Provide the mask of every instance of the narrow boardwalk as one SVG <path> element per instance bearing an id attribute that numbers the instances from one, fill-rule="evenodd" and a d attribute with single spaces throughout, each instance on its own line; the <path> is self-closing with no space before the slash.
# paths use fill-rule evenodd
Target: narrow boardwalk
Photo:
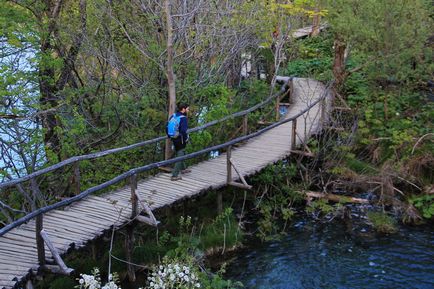
<path id="1" fill-rule="evenodd" d="M 113 226 L 118 227 L 125 224 L 131 217 L 130 187 L 111 192 L 101 196 L 91 196 L 62 210 L 52 211 L 44 215 L 44 229 L 59 252 L 64 255 L 70 247 L 78 248 L 85 245 L 89 241 L 97 237 Z M 152 210 L 163 207 L 204 192 L 212 188 L 219 188 L 225 186 L 227 182 L 226 169 L 226 153 L 214 159 L 203 162 L 191 167 L 192 172 L 183 176 L 183 180 L 175 182 L 170 181 L 170 175 L 163 173 L 139 182 L 138 189 L 141 199 L 147 202 Z M 11 288 L 33 270 L 38 270 L 38 259 L 35 238 L 35 220 L 12 230 L 0 238 L 0 288 Z M 240 172 L 245 176 L 253 175 L 268 165 L 286 157 L 290 154 L 292 122 L 288 122 L 273 129 L 249 141 L 245 144 L 232 150 L 232 158 Z M 292 103 L 285 117 L 291 117 L 302 111 L 325 93 L 324 85 L 314 80 L 295 78 L 293 82 Z M 320 129 L 320 102 L 297 120 L 297 144 L 307 141 L 311 135 Z M 46 252 L 48 259 L 52 258 L 50 251 L 47 247 Z M 232 175 L 236 180 L 239 176 L 233 171 Z"/>

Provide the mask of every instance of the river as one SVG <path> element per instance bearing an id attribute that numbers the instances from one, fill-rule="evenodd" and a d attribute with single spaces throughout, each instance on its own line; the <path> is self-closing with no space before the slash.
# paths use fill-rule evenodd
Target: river
<path id="1" fill-rule="evenodd" d="M 227 268 L 227 273 L 225 277 L 242 282 L 246 288 L 278 289 L 301 288 L 309 289 L 320 288 L 434 288 L 434 231 L 429 226 L 417 227 L 402 227 L 398 233 L 391 235 L 378 235 L 366 226 L 349 229 L 343 222 L 337 221 L 326 223 L 306 219 L 296 221 L 289 231 L 288 235 L 279 240 L 261 243 L 257 240 L 250 240 L 245 249 L 241 250 Z"/>

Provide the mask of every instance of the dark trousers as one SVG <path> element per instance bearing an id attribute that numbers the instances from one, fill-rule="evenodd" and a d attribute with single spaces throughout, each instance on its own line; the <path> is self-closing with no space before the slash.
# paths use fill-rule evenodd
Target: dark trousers
<path id="1" fill-rule="evenodd" d="M 180 157 L 185 155 L 185 148 L 186 144 L 183 141 L 181 136 L 175 139 L 172 139 L 175 149 L 175 157 Z M 175 177 L 177 177 L 181 171 L 186 169 L 187 167 L 184 161 L 180 161 L 175 163 L 174 168 L 172 172 L 172 176 Z"/>

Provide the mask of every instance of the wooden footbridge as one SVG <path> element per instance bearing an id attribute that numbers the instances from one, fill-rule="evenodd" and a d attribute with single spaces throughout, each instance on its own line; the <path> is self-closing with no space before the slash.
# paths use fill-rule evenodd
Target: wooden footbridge
<path id="1" fill-rule="evenodd" d="M 133 219 L 155 226 L 159 223 L 152 212 L 158 209 L 205 192 L 211 188 L 218 188 L 228 185 L 249 189 L 245 177 L 256 173 L 266 166 L 288 156 L 296 151 L 297 146 L 308 141 L 309 137 L 320 130 L 328 109 L 329 90 L 324 84 L 313 80 L 297 78 L 283 79 L 288 82 L 291 101 L 286 115 L 276 122 L 253 133 L 244 135 L 230 141 L 180 158 L 158 162 L 130 170 L 105 183 L 84 191 L 75 196 L 46 207 L 40 208 L 0 229 L 0 288 L 33 287 L 28 281 L 31 276 L 42 269 L 64 274 L 69 274 L 72 270 L 65 265 L 61 258 L 71 247 L 78 248 L 112 228 L 117 228 L 124 225 Z M 191 167 L 191 172 L 182 176 L 183 180 L 172 182 L 169 174 L 161 173 L 143 180 L 137 180 L 137 174 L 155 168 L 172 164 L 177 160 L 194 158 L 217 150 L 227 151 L 212 159 L 207 160 Z M 119 151 L 115 149 L 95 154 L 71 158 L 55 166 L 44 169 L 25 177 L 0 184 L 0 189 L 16 185 L 24 181 L 31 182 L 37 176 L 56 169 L 61 165 L 72 164 L 84 159 L 91 159 Z M 248 113 L 276 99 L 277 109 L 281 93 L 249 109 L 224 118 L 220 121 L 235 117 L 243 117 L 246 126 Z M 98 196 L 92 194 L 128 178 L 131 186 L 120 189 Z M 166 139 L 161 137 L 150 141 L 146 141 L 123 149 L 127 149 Z M 219 122 L 219 120 L 191 130 L 191 132 L 197 131 Z M 132 242 L 127 242 L 127 250 L 132 250 Z"/>

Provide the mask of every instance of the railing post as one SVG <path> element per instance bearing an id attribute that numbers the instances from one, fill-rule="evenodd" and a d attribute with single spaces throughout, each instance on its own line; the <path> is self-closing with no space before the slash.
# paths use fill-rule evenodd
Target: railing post
<path id="1" fill-rule="evenodd" d="M 228 185 L 231 181 L 232 183 L 232 172 L 231 157 L 231 153 L 232 147 L 231 145 L 227 147 L 227 153 L 226 151 L 227 157 L 227 183 Z M 217 193 L 217 212 L 220 214 L 223 210 L 222 197 L 222 193 L 223 192 L 219 191 Z"/>
<path id="2" fill-rule="evenodd" d="M 275 111 L 275 120 L 276 122 L 279 121 L 280 117 L 279 109 L 280 107 L 280 96 L 278 96 L 277 98 L 276 96 Z"/>
<path id="3" fill-rule="evenodd" d="M 36 226 L 35 230 L 36 236 L 36 243 L 37 247 L 38 261 L 40 266 L 44 266 L 46 264 L 45 253 L 44 241 L 40 233 L 43 229 L 43 215 L 41 214 L 36 217 Z"/>
<path id="4" fill-rule="evenodd" d="M 243 135 L 247 135 L 248 133 L 248 114 L 246 114 L 245 116 L 244 114 L 243 121 Z"/>
<path id="5" fill-rule="evenodd" d="M 74 185 L 75 193 L 77 195 L 81 192 L 80 183 L 80 170 L 79 161 L 78 161 L 74 163 L 74 179 L 75 187 Z"/>
<path id="6" fill-rule="evenodd" d="M 132 209 L 131 218 L 135 218 L 137 214 L 138 203 L 136 194 L 137 184 L 137 175 L 135 174 L 133 174 L 130 179 L 131 195 L 131 199 Z"/>
<path id="7" fill-rule="evenodd" d="M 296 135 L 297 125 L 297 118 L 293 120 L 292 121 L 292 126 L 291 143 L 291 150 L 295 150 L 296 146 L 296 139 L 297 133 Z"/>
<path id="8" fill-rule="evenodd" d="M 232 147 L 230 144 L 227 149 L 227 183 L 230 183 L 232 180 L 232 168 L 230 160 L 231 158 L 231 151 Z"/>
<path id="9" fill-rule="evenodd" d="M 132 257 L 134 245 L 134 223 L 131 223 L 126 226 L 125 251 L 126 249 L 127 272 L 128 278 L 130 282 L 134 282 L 136 279 L 134 266 L 132 264 Z M 132 210 L 131 215 L 132 220 L 137 216 L 138 212 L 138 202 L 136 194 L 137 184 L 137 175 L 133 174 L 130 179 L 131 195 Z"/>

